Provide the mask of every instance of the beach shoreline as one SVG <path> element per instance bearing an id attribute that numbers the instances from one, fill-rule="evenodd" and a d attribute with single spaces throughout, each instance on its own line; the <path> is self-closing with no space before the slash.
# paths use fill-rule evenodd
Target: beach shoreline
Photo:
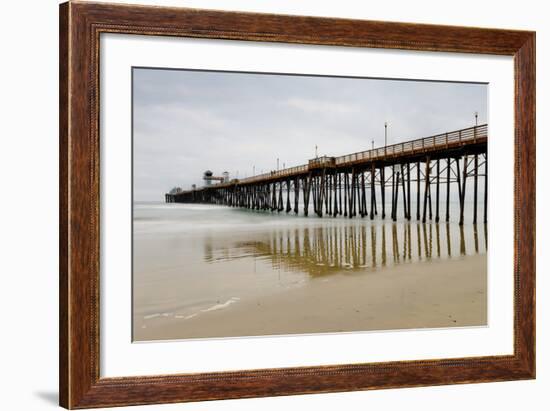
<path id="1" fill-rule="evenodd" d="M 385 267 L 370 271 L 349 273 L 345 271 L 312 279 L 297 287 L 281 290 L 270 295 L 235 297 L 230 301 L 221 301 L 211 309 L 203 310 L 196 315 L 178 316 L 174 313 L 164 313 L 147 319 L 134 313 L 134 341 L 172 340 L 198 338 L 211 338 L 303 334 L 454 327 L 483 326 L 487 324 L 487 255 L 468 255 L 452 259 L 417 262 Z"/>

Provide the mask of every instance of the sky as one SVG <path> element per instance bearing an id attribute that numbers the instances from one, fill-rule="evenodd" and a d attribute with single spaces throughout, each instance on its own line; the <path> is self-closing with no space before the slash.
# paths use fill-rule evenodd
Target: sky
<path id="1" fill-rule="evenodd" d="M 374 140 L 375 147 L 384 146 L 384 122 L 388 122 L 388 145 L 472 126 L 477 112 L 479 125 L 487 122 L 487 85 L 483 84 L 356 78 L 328 77 L 134 68 L 133 73 L 133 132 L 134 200 L 139 201 L 164 201 L 164 194 L 177 185 L 188 190 L 192 184 L 202 185 L 202 173 L 208 169 L 218 175 L 227 170 L 232 178 L 241 178 L 277 169 L 277 158 L 281 168 L 304 164 L 315 155 L 316 145 L 319 155 L 337 156 L 370 149 Z"/>

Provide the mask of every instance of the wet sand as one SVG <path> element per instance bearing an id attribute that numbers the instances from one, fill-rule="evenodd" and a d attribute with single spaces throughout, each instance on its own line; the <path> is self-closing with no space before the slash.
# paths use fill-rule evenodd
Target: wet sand
<path id="1" fill-rule="evenodd" d="M 138 341 L 222 337 L 341 332 L 467 326 L 482 326 L 487 324 L 487 255 L 465 255 L 455 259 L 427 261 L 391 266 L 365 272 L 343 272 L 315 278 L 297 287 L 280 290 L 268 295 L 240 297 L 224 301 L 193 316 L 177 316 L 173 313 L 165 313 L 148 321 L 135 321 L 134 340 Z"/>

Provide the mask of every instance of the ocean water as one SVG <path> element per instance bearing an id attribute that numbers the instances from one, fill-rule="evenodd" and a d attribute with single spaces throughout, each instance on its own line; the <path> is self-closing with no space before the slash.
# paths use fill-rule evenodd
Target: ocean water
<path id="1" fill-rule="evenodd" d="M 145 327 L 159 319 L 189 319 L 211 311 L 226 309 L 244 299 L 255 298 L 285 291 L 291 288 L 307 286 L 309 282 L 335 275 L 368 275 L 396 265 L 438 260 L 459 259 L 469 255 L 485 254 L 487 249 L 487 233 L 485 224 L 472 224 L 472 204 L 466 204 L 464 226 L 457 225 L 458 203 L 451 203 L 452 221 L 448 223 L 429 221 L 424 224 L 417 221 L 414 206 L 411 221 L 404 219 L 402 210 L 398 210 L 398 222 L 392 222 L 387 212 L 386 219 L 374 218 L 317 217 L 311 213 L 309 217 L 292 213 L 255 211 L 224 206 L 192 204 L 151 203 L 134 203 L 133 214 L 133 300 L 134 327 Z M 482 210 L 480 206 L 478 218 L 482 222 Z M 444 217 L 444 204 L 439 214 Z"/>

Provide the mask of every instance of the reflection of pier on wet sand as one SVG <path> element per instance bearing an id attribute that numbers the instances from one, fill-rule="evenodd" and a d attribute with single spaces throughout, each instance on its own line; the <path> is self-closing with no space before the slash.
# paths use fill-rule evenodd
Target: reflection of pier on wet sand
<path id="1" fill-rule="evenodd" d="M 288 272 L 300 271 L 315 276 L 347 271 L 355 272 L 411 262 L 441 260 L 468 255 L 485 254 L 487 249 L 487 228 L 485 224 L 462 226 L 446 223 L 431 223 L 425 224 L 404 222 L 395 224 L 365 225 L 335 223 L 309 227 L 296 227 L 287 229 L 275 230 L 264 238 L 256 238 L 250 241 L 241 240 L 224 246 L 214 247 L 211 243 L 207 243 L 205 249 L 205 262 L 216 262 L 251 257 L 270 261 L 274 270 L 282 269 Z"/>

